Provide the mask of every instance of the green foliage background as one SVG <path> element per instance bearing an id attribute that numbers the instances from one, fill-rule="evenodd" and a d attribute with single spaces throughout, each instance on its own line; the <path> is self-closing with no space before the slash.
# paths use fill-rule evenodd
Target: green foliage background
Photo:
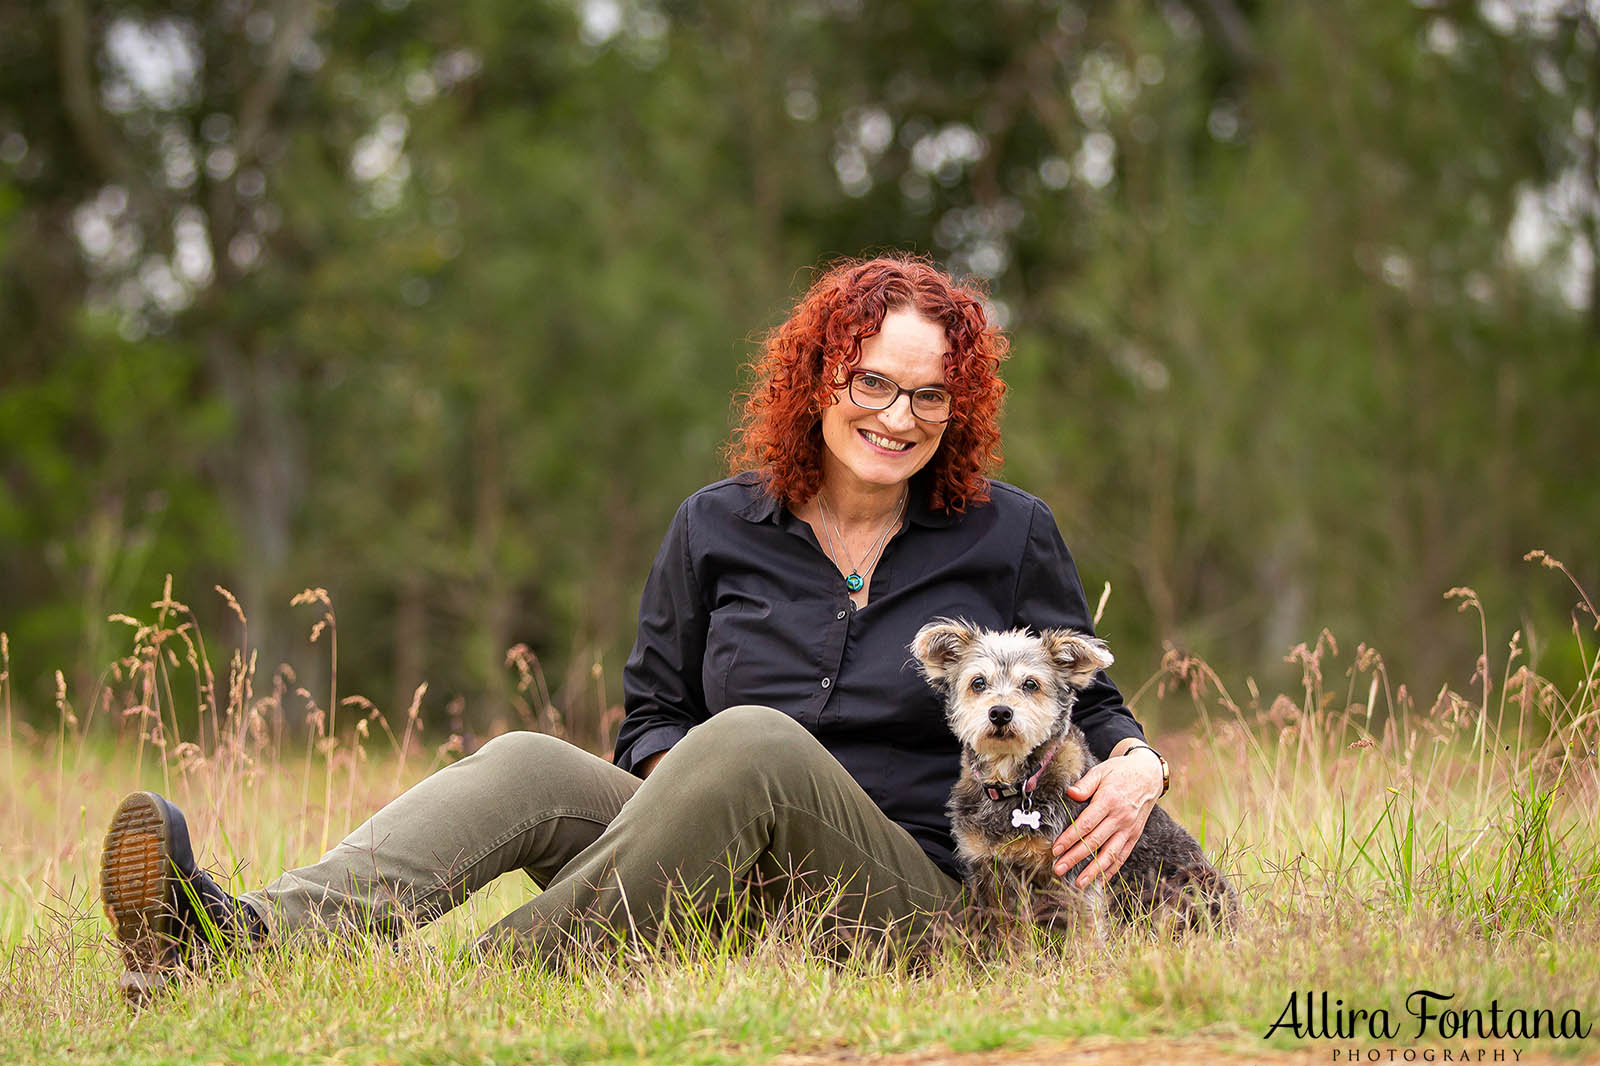
<path id="1" fill-rule="evenodd" d="M 1567 592 L 1531 577 L 1521 554 L 1542 546 L 1600 585 L 1595 281 L 1600 35 L 1583 5 L 1334 0 L 1328 3 L 883 0 L 576 0 L 119 2 L 0 0 L 0 629 L 10 634 L 14 693 L 36 722 L 53 715 L 55 667 L 86 695 L 127 636 L 105 617 L 154 600 L 165 573 L 213 632 L 236 633 L 214 583 L 239 595 L 264 662 L 313 663 L 288 598 L 308 584 L 327 587 L 339 611 L 341 688 L 402 708 L 417 684 L 475 730 L 511 720 L 505 648 L 524 641 L 538 653 L 578 738 L 595 737 L 630 637 L 637 592 L 673 506 L 717 475 L 741 365 L 821 262 L 883 248 L 914 249 L 986 280 L 1013 338 L 1004 475 L 1051 502 L 1094 599 L 1105 580 L 1116 588 L 1104 625 L 1131 688 L 1155 670 L 1165 641 L 1259 671 L 1323 627 L 1383 649 L 1397 678 L 1465 686 L 1479 636 L 1440 600 L 1451 585 L 1475 585 L 1499 627 L 1524 629 L 1535 650 L 1567 646 Z"/>

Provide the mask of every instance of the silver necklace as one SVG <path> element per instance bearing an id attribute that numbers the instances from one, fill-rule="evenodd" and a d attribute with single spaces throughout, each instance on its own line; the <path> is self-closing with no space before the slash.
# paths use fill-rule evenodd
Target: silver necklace
<path id="1" fill-rule="evenodd" d="M 832 522 L 823 497 L 820 491 L 817 498 L 823 522 L 824 532 L 828 542 L 828 554 L 837 561 L 841 558 L 852 567 L 845 579 L 846 588 L 853 593 L 859 591 L 864 586 L 864 580 L 859 571 L 864 567 L 870 570 L 882 549 L 891 530 L 897 526 L 903 513 L 908 496 L 908 490 L 903 493 L 892 517 L 884 526 L 859 565 L 853 563 L 836 547 Z"/>

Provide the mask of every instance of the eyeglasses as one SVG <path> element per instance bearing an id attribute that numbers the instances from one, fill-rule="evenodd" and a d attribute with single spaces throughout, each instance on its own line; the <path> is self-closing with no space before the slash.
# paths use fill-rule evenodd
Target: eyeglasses
<path id="1" fill-rule="evenodd" d="M 857 406 L 870 410 L 884 410 L 892 406 L 901 395 L 909 396 L 912 415 L 923 421 L 936 424 L 947 422 L 951 414 L 952 398 L 950 392 L 943 387 L 929 386 L 912 389 L 903 388 L 889 378 L 871 371 L 855 370 L 848 375 L 848 391 L 851 399 Z"/>

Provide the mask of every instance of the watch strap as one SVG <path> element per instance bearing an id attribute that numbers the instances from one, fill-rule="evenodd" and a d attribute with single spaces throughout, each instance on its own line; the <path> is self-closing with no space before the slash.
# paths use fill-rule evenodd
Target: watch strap
<path id="1" fill-rule="evenodd" d="M 1161 766 L 1162 778 L 1162 788 L 1158 799 L 1165 796 L 1170 788 L 1170 767 L 1164 756 L 1152 746 L 1146 743 L 1138 743 L 1128 747 L 1122 754 L 1125 755 L 1139 749 L 1149 750 L 1156 755 Z"/>

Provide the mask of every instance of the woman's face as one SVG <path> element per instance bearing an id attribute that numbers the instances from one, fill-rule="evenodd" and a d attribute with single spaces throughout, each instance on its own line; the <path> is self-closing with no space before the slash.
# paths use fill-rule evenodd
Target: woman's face
<path id="1" fill-rule="evenodd" d="M 901 394 L 886 410 L 870 410 L 853 403 L 848 388 L 841 386 L 821 416 L 824 445 L 824 486 L 836 491 L 901 485 L 933 458 L 946 426 L 923 421 L 912 415 L 910 395 Z M 910 308 L 888 312 L 878 333 L 862 342 L 860 363 L 855 369 L 879 374 L 907 390 L 945 385 L 944 358 L 948 343 L 943 327 Z"/>

